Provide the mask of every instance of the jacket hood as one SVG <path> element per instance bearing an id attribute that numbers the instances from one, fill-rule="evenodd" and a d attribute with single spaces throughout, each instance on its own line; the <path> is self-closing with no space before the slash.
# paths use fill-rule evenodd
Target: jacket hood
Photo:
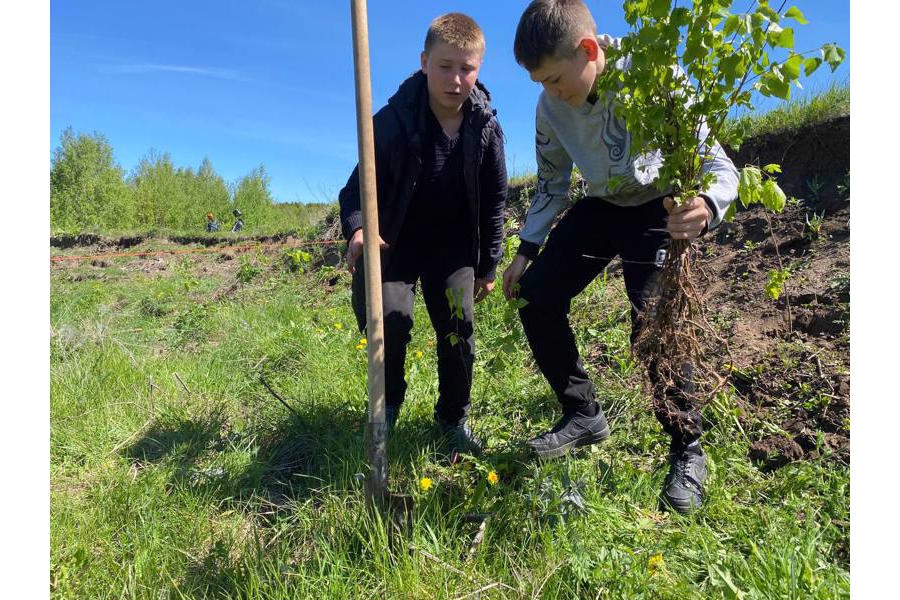
<path id="1" fill-rule="evenodd" d="M 416 71 L 401 84 L 398 89 L 388 100 L 388 105 L 395 109 L 395 113 L 409 136 L 415 131 L 424 129 L 424 113 L 422 109 L 427 106 L 427 77 L 420 71 Z M 486 120 L 496 114 L 490 103 L 490 93 L 480 80 L 477 80 L 475 86 L 463 106 L 463 112 L 476 111 L 482 113 Z"/>

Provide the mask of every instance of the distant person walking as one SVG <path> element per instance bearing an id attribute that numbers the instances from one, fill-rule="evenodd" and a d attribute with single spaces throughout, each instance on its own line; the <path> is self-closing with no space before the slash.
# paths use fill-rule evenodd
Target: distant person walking
<path id="1" fill-rule="evenodd" d="M 211 211 L 206 214 L 207 223 L 206 224 L 206 232 L 214 232 L 218 231 L 220 227 L 218 221 L 217 222 L 214 215 Z"/>
<path id="2" fill-rule="evenodd" d="M 242 212 L 238 209 L 234 209 L 233 214 L 235 218 L 235 222 L 234 223 L 231 231 L 235 233 L 241 231 L 244 224 L 242 218 Z"/>

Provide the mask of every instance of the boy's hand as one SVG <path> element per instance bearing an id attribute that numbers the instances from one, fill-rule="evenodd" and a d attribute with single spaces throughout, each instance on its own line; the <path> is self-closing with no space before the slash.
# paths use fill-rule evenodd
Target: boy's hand
<path id="1" fill-rule="evenodd" d="M 362 229 L 357 229 L 354 233 L 349 242 L 345 258 L 351 275 L 355 273 L 357 269 L 357 262 L 363 253 L 363 233 Z M 389 248 L 387 243 L 379 236 L 379 245 L 382 250 Z"/>
<path id="2" fill-rule="evenodd" d="M 495 281 L 492 279 L 476 278 L 474 281 L 474 302 L 478 303 L 485 299 L 493 290 L 495 286 Z"/>
<path id="3" fill-rule="evenodd" d="M 664 198 L 664 207 L 669 213 L 667 228 L 672 239 L 684 239 L 691 240 L 697 238 L 709 222 L 711 217 L 708 206 L 702 197 L 696 196 L 684 202 L 681 206 L 676 206 L 673 199 L 669 197 Z"/>
<path id="4" fill-rule="evenodd" d="M 522 275 L 530 259 L 518 253 L 511 263 L 503 273 L 503 289 L 504 295 L 508 300 L 518 296 L 518 282 Z"/>

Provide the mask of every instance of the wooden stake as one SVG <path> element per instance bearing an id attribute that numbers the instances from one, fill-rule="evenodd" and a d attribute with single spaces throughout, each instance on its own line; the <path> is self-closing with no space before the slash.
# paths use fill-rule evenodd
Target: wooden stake
<path id="1" fill-rule="evenodd" d="M 386 443 L 387 432 L 385 418 L 384 367 L 384 342 L 380 252 L 374 153 L 374 139 L 369 57 L 366 0 L 351 0 L 359 163 L 359 176 L 364 238 L 364 269 L 366 294 L 369 410 L 366 432 L 367 449 L 370 471 L 366 487 L 370 498 L 382 500 L 387 496 L 388 478 Z"/>

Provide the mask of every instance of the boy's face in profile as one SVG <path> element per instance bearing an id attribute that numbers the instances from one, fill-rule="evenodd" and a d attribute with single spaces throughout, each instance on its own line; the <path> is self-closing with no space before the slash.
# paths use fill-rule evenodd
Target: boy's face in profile
<path id="1" fill-rule="evenodd" d="M 482 53 L 476 50 L 463 50 L 438 40 L 428 53 L 423 52 L 421 56 L 422 72 L 427 76 L 427 85 L 431 103 L 446 112 L 455 113 L 459 111 L 475 85 L 482 59 Z"/>
<path id="2" fill-rule="evenodd" d="M 539 67 L 529 73 L 531 80 L 541 84 L 548 94 L 576 108 L 584 104 L 596 85 L 596 79 L 605 67 L 605 56 L 595 38 L 587 37 L 581 40 L 572 58 L 545 57 Z"/>

